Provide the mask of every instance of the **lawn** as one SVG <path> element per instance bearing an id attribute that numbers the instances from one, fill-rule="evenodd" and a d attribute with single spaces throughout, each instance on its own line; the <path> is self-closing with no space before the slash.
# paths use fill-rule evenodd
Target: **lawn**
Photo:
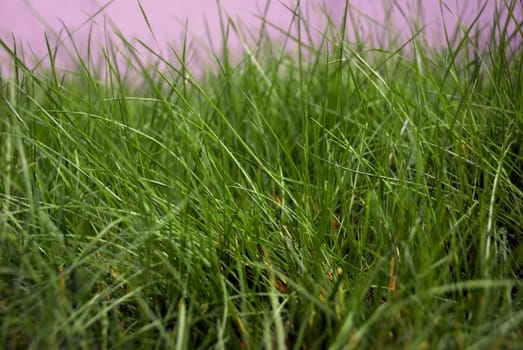
<path id="1" fill-rule="evenodd" d="M 495 13 L 490 37 L 464 26 L 448 36 L 444 48 L 429 48 L 421 32 L 383 48 L 348 39 L 330 23 L 314 46 L 306 40 L 307 24 L 298 19 L 304 36 L 287 33 L 285 42 L 274 42 L 261 33 L 252 33 L 258 44 L 238 59 L 226 46 L 214 53 L 215 68 L 194 76 L 187 63 L 187 50 L 175 52 L 177 59 L 169 59 L 143 44 L 120 37 L 107 47 L 100 62 L 78 55 L 76 69 L 63 71 L 51 59 L 48 69 L 33 69 L 19 49 L 3 41 L 0 49 L 10 57 L 12 72 L 0 80 L 0 348 L 93 348 L 340 349 L 344 348 L 483 349 L 523 347 L 523 244 L 523 62 L 521 13 L 509 9 L 507 17 Z M 133 50 L 139 46 L 154 56 L 155 61 L 142 59 Z M 239 31 L 240 26 L 223 21 L 223 31 Z"/>

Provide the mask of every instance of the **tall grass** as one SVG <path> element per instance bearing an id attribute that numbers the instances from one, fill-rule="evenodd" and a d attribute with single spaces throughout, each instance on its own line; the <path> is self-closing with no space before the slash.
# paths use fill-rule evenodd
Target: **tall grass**
<path id="1" fill-rule="evenodd" d="M 296 48 L 293 55 L 258 32 L 258 50 L 247 51 L 240 62 L 234 62 L 225 42 L 223 52 L 215 52 L 218 70 L 195 79 L 186 63 L 187 51 L 175 52 L 176 64 L 144 44 L 118 38 L 125 65 L 107 45 L 101 76 L 90 60 L 78 55 L 78 68 L 70 73 L 58 70 L 50 47 L 50 71 L 34 71 L 11 44 L 0 43 L 12 60 L 13 76 L 1 80 L 0 163 L 0 343 L 5 348 L 307 348 L 513 348 L 521 346 L 523 314 L 522 268 L 523 186 L 523 67 L 521 14 L 509 6 L 508 16 L 496 15 L 488 45 L 468 27 L 459 29 L 459 42 L 450 42 L 444 50 L 429 50 L 420 32 L 406 42 L 375 50 L 369 43 L 349 41 L 331 22 L 313 47 L 306 39 L 308 27 L 295 8 L 298 36 L 283 28 L 287 42 Z M 139 46 L 157 57 L 153 66 L 135 53 Z M 240 26 L 223 18 L 222 33 L 240 31 Z"/>

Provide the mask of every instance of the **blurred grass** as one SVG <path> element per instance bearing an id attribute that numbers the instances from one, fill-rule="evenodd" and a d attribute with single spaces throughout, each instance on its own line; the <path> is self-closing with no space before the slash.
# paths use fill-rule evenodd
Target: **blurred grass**
<path id="1" fill-rule="evenodd" d="M 108 48 L 105 53 L 103 77 L 78 54 L 78 69 L 62 73 L 51 59 L 48 73 L 33 72 L 14 48 L 2 42 L 13 63 L 13 76 L 1 80 L 0 165 L 0 343 L 5 348 L 328 348 L 515 348 L 521 346 L 523 312 L 521 283 L 523 210 L 522 193 L 523 56 L 513 38 L 522 37 L 520 14 L 509 12 L 504 24 L 496 20 L 488 45 L 468 28 L 461 28 L 461 40 L 439 51 L 425 48 L 420 32 L 406 43 L 392 43 L 390 48 L 375 49 L 364 43 L 345 40 L 330 22 L 316 46 L 310 47 L 300 35 L 286 37 L 298 49 L 292 54 L 260 35 L 257 50 L 247 52 L 241 61 L 233 64 L 225 40 L 223 53 L 215 53 L 219 72 L 209 72 L 197 81 L 187 66 L 185 49 L 179 53 L 176 65 L 157 53 L 157 65 L 140 60 L 132 43 L 120 36 L 119 50 L 128 56 L 124 69 Z M 223 17 L 223 34 L 240 28 Z M 505 24 L 517 27 L 514 33 L 505 30 Z M 141 82 L 132 85 L 133 73 Z M 305 30 L 308 24 L 295 18 Z"/>

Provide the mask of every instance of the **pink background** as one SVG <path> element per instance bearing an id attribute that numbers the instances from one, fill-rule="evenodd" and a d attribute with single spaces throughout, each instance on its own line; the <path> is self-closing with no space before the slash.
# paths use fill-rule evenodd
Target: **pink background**
<path id="1" fill-rule="evenodd" d="M 68 40 L 64 26 L 74 33 L 74 41 L 80 48 L 85 49 L 87 36 L 91 32 L 95 45 L 104 45 L 104 33 L 121 32 L 129 41 L 138 38 L 165 55 L 169 50 L 169 45 L 179 49 L 183 41 L 186 24 L 188 29 L 188 41 L 193 62 L 202 62 L 209 53 L 203 47 L 211 45 L 219 50 L 221 41 L 218 6 L 237 23 L 242 23 L 243 27 L 252 31 L 259 27 L 261 22 L 256 16 L 262 16 L 266 4 L 270 4 L 267 19 L 287 31 L 291 23 L 292 14 L 284 5 L 294 7 L 297 0 L 144 0 L 140 1 L 151 25 L 154 37 L 148 28 L 136 0 L 119 0 L 107 1 L 83 0 L 0 0 L 0 38 L 12 47 L 14 37 L 18 46 L 22 45 L 26 59 L 45 57 L 47 52 L 43 33 L 46 32 L 52 45 Z M 349 21 L 349 34 L 357 34 L 363 39 L 378 45 L 384 45 L 386 36 L 393 37 L 396 33 L 401 40 L 408 38 L 414 27 L 425 26 L 423 32 L 430 45 L 441 45 L 444 41 L 444 26 L 452 32 L 458 23 L 469 25 L 478 13 L 478 9 L 486 3 L 485 9 L 480 19 L 478 28 L 486 35 L 496 7 L 503 8 L 503 0 L 447 0 L 442 7 L 439 0 L 349 0 L 352 15 Z M 345 0 L 301 0 L 302 14 L 313 29 L 319 34 L 325 27 L 326 11 L 337 24 L 341 20 L 345 4 Z M 240 39 L 234 33 L 229 40 L 231 48 L 241 48 Z M 10 64 L 0 47 L 0 69 Z M 67 50 L 61 49 L 58 62 L 67 63 Z M 521 0 L 515 14 L 522 18 Z M 213 40 L 206 35 L 205 23 L 207 24 Z M 277 30 L 270 30 L 273 36 L 278 37 Z M 105 10 L 97 13 L 106 4 Z"/>

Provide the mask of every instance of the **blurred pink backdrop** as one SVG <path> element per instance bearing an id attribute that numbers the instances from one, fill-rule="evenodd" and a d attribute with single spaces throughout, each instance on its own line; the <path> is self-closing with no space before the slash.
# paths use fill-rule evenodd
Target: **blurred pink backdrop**
<path id="1" fill-rule="evenodd" d="M 13 37 L 18 47 L 23 46 L 26 58 L 38 58 L 46 56 L 45 32 L 53 46 L 63 41 L 67 44 L 67 33 L 64 28 L 72 32 L 75 43 L 83 48 L 90 32 L 95 43 L 103 44 L 104 33 L 121 32 L 130 42 L 137 38 L 160 52 L 168 51 L 169 44 L 178 49 L 183 41 L 186 25 L 188 32 L 188 43 L 191 51 L 201 58 L 206 56 L 208 51 L 201 51 L 202 47 L 211 45 L 219 51 L 221 39 L 218 7 L 236 22 L 253 31 L 261 25 L 260 18 L 267 7 L 266 18 L 275 25 L 285 30 L 291 26 L 292 14 L 289 9 L 296 6 L 297 0 L 143 0 L 139 1 L 125 0 L 102 1 L 92 0 L 0 0 L 0 37 L 7 45 L 13 47 Z M 386 37 L 406 40 L 416 28 L 423 28 L 423 33 L 429 44 L 437 46 L 444 43 L 444 28 L 451 32 L 459 25 L 469 25 L 479 13 L 479 9 L 484 7 L 476 28 L 487 35 L 496 6 L 503 11 L 504 0 L 471 0 L 467 1 L 451 0 L 349 0 L 351 15 L 348 22 L 348 32 L 353 37 L 357 34 L 363 40 L 373 41 L 373 45 L 385 45 Z M 342 20 L 345 0 L 301 0 L 302 15 L 318 34 L 325 28 L 327 13 L 336 24 Z M 234 33 L 228 41 L 231 48 L 241 48 L 240 39 Z M 0 69 L 8 64 L 4 50 L 0 47 Z M 521 18 L 522 6 L 519 0 L 515 14 Z M 140 9 L 140 4 L 147 16 L 153 36 Z M 269 33 L 278 38 L 277 31 L 273 29 Z M 61 53 L 63 62 L 67 61 L 65 53 Z"/>

